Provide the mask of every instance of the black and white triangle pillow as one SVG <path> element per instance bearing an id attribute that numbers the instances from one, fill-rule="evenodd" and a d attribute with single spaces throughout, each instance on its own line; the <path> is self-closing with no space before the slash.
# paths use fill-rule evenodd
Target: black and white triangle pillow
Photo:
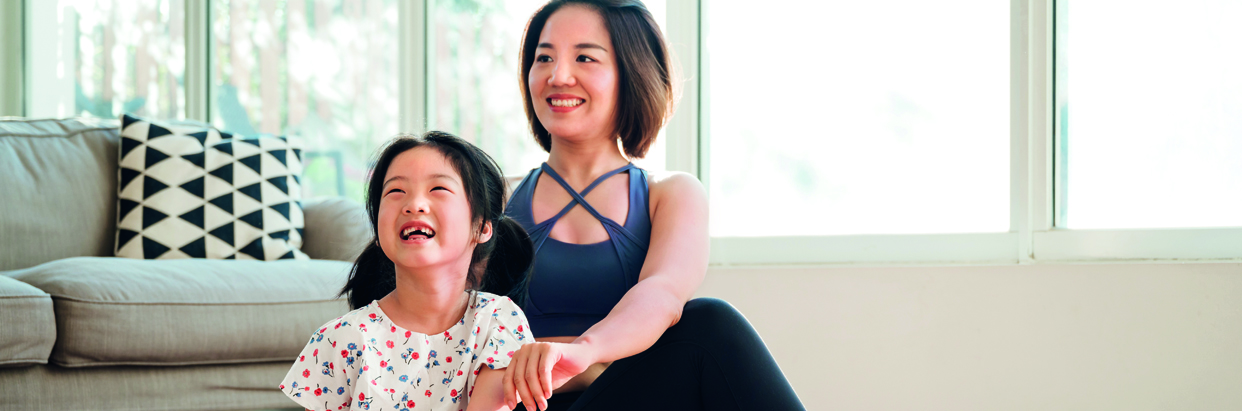
<path id="1" fill-rule="evenodd" d="M 300 200 L 301 149 L 282 137 L 237 138 L 209 127 L 176 127 L 126 115 L 122 117 L 119 163 L 118 208 L 116 256 L 141 259 L 166 259 L 189 258 L 272 260 L 283 259 L 308 259 L 299 249 L 302 243 L 304 223 Z"/>

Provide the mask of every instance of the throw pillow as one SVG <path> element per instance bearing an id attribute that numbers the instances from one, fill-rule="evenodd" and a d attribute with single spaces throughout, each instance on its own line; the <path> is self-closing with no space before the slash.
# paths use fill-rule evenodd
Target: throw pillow
<path id="1" fill-rule="evenodd" d="M 299 249 L 302 243 L 304 220 L 300 203 L 301 150 L 282 137 L 237 138 L 209 127 L 193 127 L 164 124 L 126 115 L 122 119 L 118 179 L 118 225 L 115 253 L 119 257 L 146 259 L 200 258 L 273 260 L 282 259 L 308 259 Z"/>

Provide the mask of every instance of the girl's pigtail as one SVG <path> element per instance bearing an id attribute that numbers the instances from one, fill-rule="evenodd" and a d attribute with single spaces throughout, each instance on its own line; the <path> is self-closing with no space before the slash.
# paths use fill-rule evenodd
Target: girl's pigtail
<path id="1" fill-rule="evenodd" d="M 376 242 L 372 240 L 362 252 L 353 265 L 349 279 L 339 294 L 346 295 L 352 310 L 368 305 L 373 301 L 379 299 L 392 292 L 395 288 L 395 270 L 392 262 Z"/>
<path id="2" fill-rule="evenodd" d="M 517 221 L 502 214 L 493 224 L 493 231 L 491 252 L 487 259 L 480 287 L 481 291 L 508 296 L 521 306 L 526 302 L 529 271 L 534 257 L 534 249 L 528 234 Z"/>

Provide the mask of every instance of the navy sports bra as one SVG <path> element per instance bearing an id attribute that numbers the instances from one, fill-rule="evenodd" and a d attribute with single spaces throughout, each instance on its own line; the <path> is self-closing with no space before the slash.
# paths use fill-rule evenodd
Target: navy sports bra
<path id="1" fill-rule="evenodd" d="M 579 336 L 607 315 L 629 289 L 636 284 L 647 253 L 651 227 L 648 205 L 647 172 L 630 164 L 602 175 L 580 193 L 576 192 L 545 162 L 541 167 L 531 171 L 515 189 L 506 207 L 506 215 L 520 223 L 528 232 L 535 248 L 535 256 L 529 286 L 529 297 L 523 307 L 535 337 L 566 336 Z M 624 224 L 619 224 L 596 211 L 583 197 L 608 177 L 629 170 L 629 207 Z M 609 236 L 609 240 L 592 244 L 570 244 L 548 237 L 552 228 L 560 218 L 579 205 L 601 222 Z M 558 214 L 540 223 L 535 223 L 531 206 L 536 184 L 542 172 L 547 173 L 574 198 Z"/>

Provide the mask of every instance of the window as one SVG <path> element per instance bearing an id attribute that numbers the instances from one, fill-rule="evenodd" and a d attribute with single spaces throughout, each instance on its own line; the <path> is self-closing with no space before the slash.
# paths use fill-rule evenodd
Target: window
<path id="1" fill-rule="evenodd" d="M 711 234 L 717 237 L 814 236 L 828 235 L 1005 232 L 1010 231 L 1009 144 L 1009 2 L 966 0 L 943 2 L 889 0 L 866 2 L 773 1 L 761 5 L 743 1 L 711 1 L 705 14 L 708 82 L 705 103 L 709 108 Z"/>
<path id="2" fill-rule="evenodd" d="M 1242 3 L 1229 0 L 1209 0 L 1168 4 L 1138 3 L 1121 5 L 1098 2 L 1057 2 L 1056 92 L 1057 136 L 1057 227 L 1073 229 L 1113 229 L 1242 226 L 1242 118 L 1242 34 Z"/>
<path id="3" fill-rule="evenodd" d="M 397 58 L 397 0 L 262 1 L 252 0 L 217 0 L 212 2 L 212 115 L 215 126 L 240 135 L 272 134 L 298 136 L 306 147 L 304 182 L 306 197 L 342 195 L 362 201 L 368 161 L 378 146 L 398 133 Z"/>
<path id="4" fill-rule="evenodd" d="M 45 104 L 49 115 L 118 118 L 123 112 L 159 118 L 184 118 L 186 99 L 184 85 L 185 61 L 184 0 L 149 0 L 114 2 L 98 0 L 40 2 L 36 7 L 44 8 L 63 24 L 31 28 L 35 30 L 46 30 L 72 47 L 50 47 L 29 49 L 31 53 L 47 53 L 61 61 L 43 73 L 32 71 L 31 76 L 71 76 L 72 82 L 52 80 L 56 85 L 42 92 L 34 90 L 26 95 Z M 72 86 L 71 90 L 58 86 Z"/>
<path id="5" fill-rule="evenodd" d="M 1241 5 L 1228 0 L 1202 0 L 1159 6 L 1062 0 L 989 0 L 840 2 L 646 1 L 666 33 L 683 85 L 677 113 L 641 167 L 695 172 L 709 187 L 713 264 L 997 263 L 1075 261 L 1242 259 L 1242 124 L 1242 53 Z M 447 130 L 481 145 L 513 176 L 538 165 L 545 155 L 529 136 L 518 89 L 518 44 L 527 19 L 544 0 L 78 0 L 22 1 L 21 19 L 0 15 L 5 24 L 25 20 L 19 41 L 0 29 L 0 45 L 24 44 L 22 76 L 0 75 L 0 91 L 23 90 L 23 115 L 36 117 L 141 115 L 209 121 L 235 133 L 298 135 L 307 143 L 306 194 L 360 197 L 368 158 L 380 143 L 399 131 Z"/>

